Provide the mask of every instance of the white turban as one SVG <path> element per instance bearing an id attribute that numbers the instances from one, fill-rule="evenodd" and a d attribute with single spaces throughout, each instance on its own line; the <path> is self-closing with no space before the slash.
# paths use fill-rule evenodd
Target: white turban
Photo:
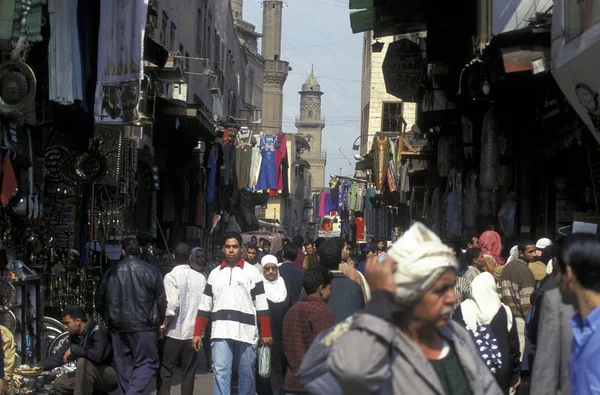
<path id="1" fill-rule="evenodd" d="M 511 248 L 509 257 L 505 264 L 507 264 L 518 259 L 519 259 L 519 252 L 518 245 L 516 245 Z"/>
<path id="2" fill-rule="evenodd" d="M 536 244 L 536 248 L 541 250 L 548 246 L 553 245 L 552 241 L 550 239 L 546 238 L 542 238 L 538 240 Z"/>
<path id="3" fill-rule="evenodd" d="M 261 261 L 261 265 L 263 268 L 268 264 L 275 264 L 276 266 L 280 266 L 280 264 L 275 256 L 271 254 L 268 254 L 264 256 Z"/>
<path id="4" fill-rule="evenodd" d="M 449 247 L 442 243 L 438 236 L 421 223 L 416 222 L 390 248 L 387 253 L 397 263 L 394 275 L 394 279 L 397 285 L 397 299 L 404 304 L 415 302 L 425 293 L 444 271 L 450 268 L 457 270 L 456 258 Z"/>

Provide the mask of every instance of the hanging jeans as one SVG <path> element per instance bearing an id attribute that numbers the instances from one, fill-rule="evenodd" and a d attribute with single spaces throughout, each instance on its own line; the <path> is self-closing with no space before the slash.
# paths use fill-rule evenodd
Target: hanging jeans
<path id="1" fill-rule="evenodd" d="M 238 395 L 255 395 L 255 380 L 257 357 L 257 347 L 250 344 L 232 340 L 214 340 L 212 343 L 212 354 L 214 370 L 214 395 L 230 395 L 231 380 L 232 374 L 232 363 L 235 361 L 238 374 Z"/>

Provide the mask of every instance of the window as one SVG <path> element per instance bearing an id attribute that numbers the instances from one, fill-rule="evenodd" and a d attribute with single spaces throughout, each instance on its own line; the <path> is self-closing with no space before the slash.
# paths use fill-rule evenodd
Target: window
<path id="1" fill-rule="evenodd" d="M 567 40 L 571 40 L 581 34 L 600 21 L 600 0 L 565 0 L 565 28 Z"/>
<path id="2" fill-rule="evenodd" d="M 175 43 L 176 27 L 174 23 L 175 22 L 171 22 L 170 29 L 170 47 L 169 45 L 170 50 L 174 51 L 175 49 Z"/>
<path id="3" fill-rule="evenodd" d="M 394 103 L 384 102 L 383 105 L 382 126 L 381 129 L 382 132 L 400 132 L 402 125 L 402 103 L 398 102 Z"/>
<path id="4" fill-rule="evenodd" d="M 215 28 L 214 41 L 214 53 L 213 62 L 215 71 L 220 70 L 221 63 L 220 62 L 221 56 L 220 52 L 221 48 L 221 41 L 220 37 Z"/>
<path id="5" fill-rule="evenodd" d="M 169 19 L 166 13 L 163 10 L 162 15 L 162 19 L 160 35 L 160 43 L 164 46 L 166 47 L 167 30 L 168 20 Z"/>
<path id="6" fill-rule="evenodd" d="M 199 57 L 203 57 L 202 51 L 203 45 L 203 34 L 204 32 L 203 17 L 201 9 L 198 9 L 197 16 L 196 39 L 196 56 Z"/>

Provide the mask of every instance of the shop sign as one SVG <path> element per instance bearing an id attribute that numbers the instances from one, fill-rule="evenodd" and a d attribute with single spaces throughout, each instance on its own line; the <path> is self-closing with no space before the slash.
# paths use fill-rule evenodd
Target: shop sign
<path id="1" fill-rule="evenodd" d="M 597 68 L 600 63 L 600 41 L 597 42 L 553 71 L 553 75 L 559 86 L 573 107 L 584 122 L 596 140 L 600 143 L 600 100 L 599 96 L 600 88 L 600 80 L 598 76 Z"/>
<path id="2" fill-rule="evenodd" d="M 404 100 L 412 100 L 414 95 L 416 94 L 425 75 L 425 61 L 423 58 L 420 45 L 408 39 L 404 38 L 389 45 L 382 67 L 387 93 Z"/>

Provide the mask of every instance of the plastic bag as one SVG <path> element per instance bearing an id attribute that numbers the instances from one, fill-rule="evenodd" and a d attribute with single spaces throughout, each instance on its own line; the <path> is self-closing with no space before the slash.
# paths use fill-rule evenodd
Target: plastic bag
<path id="1" fill-rule="evenodd" d="M 263 378 L 269 378 L 271 373 L 271 351 L 270 347 L 266 346 L 260 346 L 258 349 L 258 371 L 259 375 Z"/>

